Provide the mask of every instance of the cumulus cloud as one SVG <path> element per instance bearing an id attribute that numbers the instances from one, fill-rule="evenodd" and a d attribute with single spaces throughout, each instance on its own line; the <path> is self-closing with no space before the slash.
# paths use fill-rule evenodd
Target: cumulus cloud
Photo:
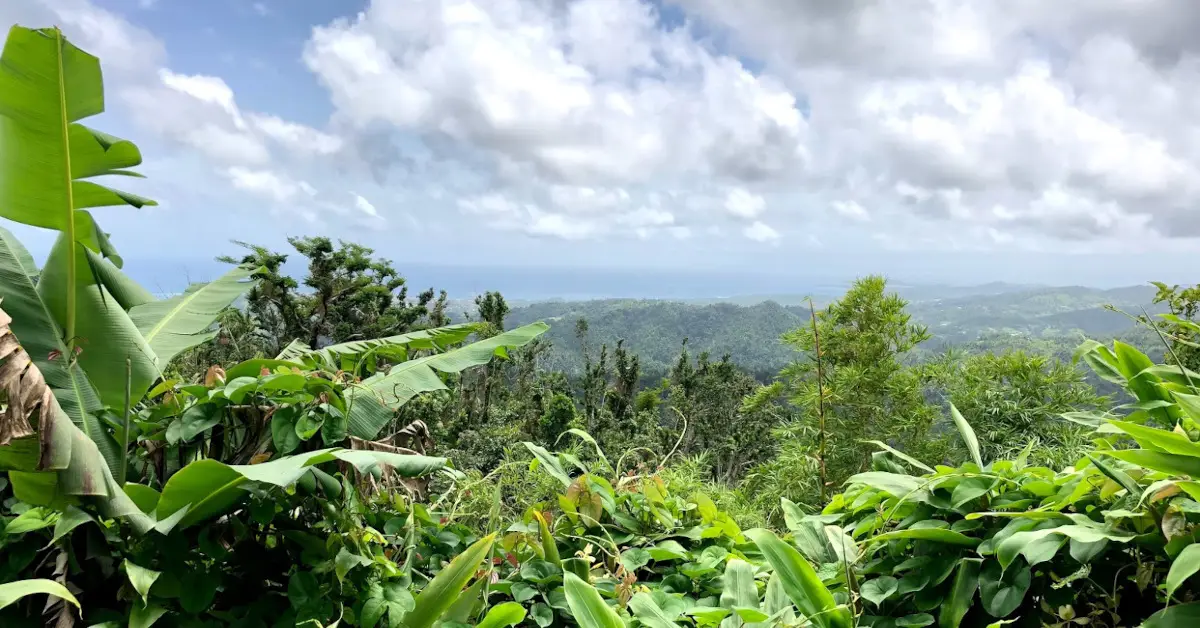
<path id="1" fill-rule="evenodd" d="M 760 221 L 756 221 L 744 228 L 742 232 L 746 238 L 759 242 L 774 242 L 780 239 L 780 234 L 772 227 Z"/>
<path id="2" fill-rule="evenodd" d="M 311 196 L 315 193 L 315 189 L 309 184 L 303 181 L 296 181 L 291 179 L 286 175 L 266 170 L 255 170 L 237 166 L 226 169 L 223 173 L 236 188 L 259 195 L 278 202 L 286 202 L 293 199 L 302 192 Z"/>
<path id="3" fill-rule="evenodd" d="M 727 194 L 725 201 L 725 208 L 733 215 L 740 218 L 752 219 L 759 215 L 765 208 L 766 204 L 764 199 L 761 195 L 752 194 L 744 189 L 740 188 L 733 188 Z"/>
<path id="4" fill-rule="evenodd" d="M 1010 245 L 1030 239 L 1088 241 L 1123 233 L 1152 238 L 1199 236 L 1200 224 L 1194 208 L 1200 199 L 1200 126 L 1195 123 L 1200 93 L 1200 47 L 1189 33 L 1200 24 L 1200 9 L 1185 0 L 1097 0 L 1085 3 L 1050 3 L 1031 0 L 872 0 L 867 2 L 675 0 L 690 15 L 729 37 L 740 54 L 763 60 L 767 73 L 780 77 L 810 108 L 807 146 L 812 164 L 806 184 L 817 186 L 835 215 L 895 223 L 921 221 L 932 227 L 995 235 L 978 241 Z"/>
<path id="5" fill-rule="evenodd" d="M 329 90 L 339 122 L 352 128 L 385 127 L 400 133 L 419 134 L 446 153 L 492 168 L 498 177 L 539 187 L 526 193 L 530 202 L 538 201 L 542 213 L 524 217 L 534 233 L 569 237 L 610 232 L 613 226 L 637 227 L 626 217 L 642 203 L 630 189 L 664 189 L 664 182 L 675 180 L 684 189 L 700 178 L 754 182 L 788 175 L 804 167 L 806 124 L 794 94 L 774 78 L 750 71 L 736 56 L 716 51 L 685 25 L 668 25 L 653 4 L 636 0 L 578 0 L 563 3 L 505 0 L 486 2 L 377 0 L 354 19 L 341 19 L 315 29 L 303 52 L 306 64 Z M 741 211 L 757 214 L 753 199 Z"/>
<path id="6" fill-rule="evenodd" d="M 315 25 L 299 53 L 306 68 L 328 93 L 333 114 L 329 124 L 246 109 L 216 69 L 185 73 L 172 69 L 159 40 L 85 0 L 34 0 L 0 4 L 0 15 L 64 23 L 83 46 L 101 55 L 116 87 L 109 96 L 158 135 L 202 156 L 234 188 L 277 203 L 308 203 L 368 218 L 376 192 L 352 197 L 332 179 L 348 155 L 368 162 L 382 187 L 395 186 L 395 171 L 430 190 L 437 207 L 473 224 L 546 238 L 715 238 L 739 233 L 751 242 L 771 243 L 798 236 L 831 244 L 847 232 L 890 249 L 917 246 L 1088 251 L 1118 236 L 1187 245 L 1200 231 L 1200 38 L 1200 8 L 1191 0 L 1048 2 L 1041 0 L 665 0 L 372 0 L 361 13 Z"/>

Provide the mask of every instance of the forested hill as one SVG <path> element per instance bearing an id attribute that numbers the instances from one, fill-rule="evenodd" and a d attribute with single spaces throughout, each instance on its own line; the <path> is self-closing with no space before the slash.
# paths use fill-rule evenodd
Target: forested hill
<path id="1" fill-rule="evenodd" d="M 679 355 L 682 339 L 687 338 L 691 352 L 709 351 L 715 358 L 727 353 L 741 366 L 763 379 L 771 377 L 794 356 L 779 340 L 782 333 L 808 323 L 809 311 L 801 298 L 780 295 L 777 300 L 795 305 L 781 305 L 776 299 L 747 304 L 725 303 L 614 299 L 583 301 L 549 301 L 514 307 L 506 320 L 512 326 L 542 320 L 552 324 L 548 335 L 554 346 L 548 367 L 578 373 L 582 361 L 575 323 L 580 318 L 588 320 L 588 343 L 594 347 L 622 340 L 639 355 L 644 375 L 652 379 L 660 376 Z M 897 287 L 900 294 L 911 300 L 908 310 L 915 321 L 927 325 L 934 338 L 921 348 L 935 353 L 949 346 L 968 345 L 972 348 L 1030 347 L 1067 357 L 1083 336 L 1101 339 L 1139 335 L 1128 315 L 1106 308 L 1110 305 L 1129 314 L 1162 311 L 1151 303 L 1155 292 L 1152 286 L 1136 286 L 1105 290 L 1081 287 L 1048 288 L 994 284 L 970 289 L 959 288 Z"/>

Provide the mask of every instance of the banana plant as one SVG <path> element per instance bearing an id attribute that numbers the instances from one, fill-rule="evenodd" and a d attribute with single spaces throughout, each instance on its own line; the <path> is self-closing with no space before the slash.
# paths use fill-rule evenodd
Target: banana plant
<path id="1" fill-rule="evenodd" d="M 67 415 L 97 446 L 111 472 L 120 477 L 121 449 L 96 416 L 104 407 L 117 408 L 139 401 L 169 360 L 183 350 L 209 339 L 216 314 L 249 288 L 250 269 L 239 268 L 214 283 L 192 288 L 182 296 L 160 301 L 120 272 L 122 260 L 86 208 L 113 205 L 148 206 L 154 201 L 101 185 L 89 179 L 108 175 L 141 176 L 128 169 L 141 163 L 141 153 L 134 144 L 84 126 L 77 121 L 105 110 L 100 60 L 69 43 L 58 29 L 31 29 L 13 26 L 0 56 L 0 217 L 61 233 L 41 270 L 12 234 L 0 228 L 0 293 L 13 315 L 12 330 L 20 337 Z"/>
<path id="2" fill-rule="evenodd" d="M 156 204 L 152 200 L 104 186 L 88 179 L 106 175 L 141 176 L 128 169 L 141 163 L 141 153 L 134 144 L 82 125 L 77 121 L 104 112 L 103 80 L 99 60 L 68 42 L 58 28 L 36 29 L 12 26 L 0 58 L 0 182 L 0 215 L 20 223 L 57 230 L 67 239 L 61 250 L 65 287 L 73 287 L 86 260 L 83 251 L 90 250 L 112 260 L 119 267 L 122 261 L 87 208 L 118 205 L 140 207 Z M 64 290 L 64 339 L 73 345 L 76 331 L 75 290 Z"/>

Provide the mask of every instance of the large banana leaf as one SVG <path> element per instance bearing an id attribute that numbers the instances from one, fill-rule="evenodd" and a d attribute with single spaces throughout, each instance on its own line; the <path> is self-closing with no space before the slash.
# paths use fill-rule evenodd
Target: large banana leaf
<path id="1" fill-rule="evenodd" d="M 0 387 L 8 392 L 9 407 L 6 420 L 23 422 L 28 429 L 31 419 L 36 418 L 37 437 L 27 436 L 0 446 L 0 469 L 8 470 L 14 494 L 19 499 L 35 505 L 47 505 L 61 508 L 74 501 L 86 501 L 94 504 L 103 515 L 109 517 L 128 517 L 136 530 L 147 531 L 153 522 L 142 513 L 117 484 L 94 441 L 76 427 L 63 411 L 37 366 L 12 332 L 9 315 L 0 309 Z M 0 431 L 12 436 L 14 426 L 10 424 Z"/>
<path id="2" fill-rule="evenodd" d="M 61 234 L 52 249 L 37 285 L 38 293 L 60 327 L 65 329 L 69 307 L 68 288 L 72 274 L 75 281 L 75 338 L 66 339 L 80 349 L 77 359 L 98 393 L 102 405 L 114 408 L 123 407 L 126 389 L 126 359 L 130 361 L 132 398 L 138 400 L 160 373 L 153 351 L 129 316 L 105 287 L 96 281 L 97 276 L 91 272 L 88 257 L 85 252 L 77 251 L 74 256 L 68 254 L 68 239 Z M 75 265 L 75 273 L 68 273 L 68 267 L 73 256 Z"/>
<path id="3" fill-rule="evenodd" d="M 391 421 L 392 413 L 418 394 L 447 388 L 437 373 L 458 373 L 468 368 L 485 364 L 495 357 L 506 357 L 509 349 L 524 346 L 549 329 L 547 324 L 540 322 L 530 324 L 466 346 L 442 353 L 400 363 L 385 373 L 380 373 L 366 379 L 361 384 L 347 391 L 349 432 L 358 438 L 373 439 Z"/>
<path id="4" fill-rule="evenodd" d="M 213 338 L 217 332 L 212 327 L 219 314 L 252 287 L 253 283 L 250 278 L 261 269 L 241 265 L 215 281 L 195 284 L 189 287 L 185 293 L 165 300 L 147 302 L 130 309 L 129 315 L 157 358 L 159 369 L 163 368 L 178 354 Z"/>
<path id="5" fill-rule="evenodd" d="M 92 440 L 104 459 L 110 471 L 115 471 L 120 459 L 119 445 L 102 425 L 95 413 L 102 408 L 99 396 L 77 362 L 71 359 L 66 345 L 62 340 L 61 331 L 48 306 L 37 292 L 35 283 L 38 272 L 30 254 L 10 232 L 0 227 L 0 298 L 13 319 L 10 327 L 41 372 L 63 411 L 78 428 Z"/>
<path id="6" fill-rule="evenodd" d="M 133 144 L 83 126 L 76 121 L 104 111 L 102 76 L 98 59 L 67 42 L 57 28 L 36 30 L 15 26 L 9 32 L 0 62 L 0 215 L 21 223 L 73 233 L 74 239 L 90 249 L 112 258 L 115 253 L 90 214 L 80 208 L 128 204 L 137 207 L 156 204 L 148 199 L 110 189 L 85 179 L 106 174 L 131 174 L 123 170 L 141 163 L 141 154 Z"/>
<path id="7" fill-rule="evenodd" d="M 365 473 L 382 464 L 390 466 L 401 477 L 418 477 L 446 467 L 446 459 L 366 450 L 327 449 L 286 457 L 256 465 L 229 465 L 210 459 L 193 462 L 170 477 L 157 501 L 155 515 L 159 522 L 175 519 L 174 524 L 188 526 L 222 514 L 249 496 L 243 484 L 254 483 L 283 487 L 293 484 L 314 465 L 339 460 L 352 464 L 360 472 Z"/>
<path id="8" fill-rule="evenodd" d="M 389 351 L 393 356 L 398 349 L 409 351 L 427 349 L 437 349 L 442 350 L 464 341 L 480 327 L 475 323 L 465 323 L 456 325 L 417 331 L 381 338 L 354 341 L 336 344 L 313 350 L 301 345 L 289 345 L 284 352 L 289 354 L 282 359 L 313 361 L 318 361 L 335 369 L 343 368 L 344 361 L 355 361 L 365 355 L 377 351 Z"/>

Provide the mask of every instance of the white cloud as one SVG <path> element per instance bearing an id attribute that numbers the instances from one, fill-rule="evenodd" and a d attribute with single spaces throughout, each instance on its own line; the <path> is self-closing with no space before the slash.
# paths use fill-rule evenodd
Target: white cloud
<path id="1" fill-rule="evenodd" d="M 753 219 L 763 212 L 767 203 L 762 196 L 750 193 L 742 188 L 732 188 L 727 194 L 725 201 L 725 207 L 731 214 L 740 218 Z"/>
<path id="2" fill-rule="evenodd" d="M 583 239 L 594 235 L 597 227 L 594 222 L 583 220 L 574 220 L 560 214 L 553 214 L 531 211 L 532 220 L 525 230 L 531 235 L 542 236 L 549 236 L 569 240 Z"/>
<path id="3" fill-rule="evenodd" d="M 181 93 L 186 94 L 201 102 L 213 104 L 229 115 L 235 127 L 241 129 L 246 127 L 235 101 L 233 92 L 221 78 L 212 76 L 177 74 L 165 68 L 160 68 L 159 75 L 161 82 L 167 87 Z"/>
<path id="4" fill-rule="evenodd" d="M 620 224 L 638 228 L 661 227 L 673 224 L 675 219 L 672 213 L 660 209 L 647 207 L 643 207 L 635 210 L 618 216 L 616 221 Z"/>
<path id="5" fill-rule="evenodd" d="M 856 2 L 721 0 L 371 0 L 363 12 L 316 26 L 300 52 L 304 63 L 330 95 L 331 121 L 287 120 L 269 108 L 250 112 L 213 68 L 173 70 L 158 39 L 84 0 L 0 2 L 0 18 L 66 25 L 72 38 L 104 60 L 110 108 L 199 158 L 237 189 L 266 199 L 370 217 L 347 200 L 348 188 L 373 198 L 396 199 L 418 187 L 435 210 L 480 228 L 575 240 L 619 237 L 716 239 L 739 232 L 752 242 L 776 242 L 799 235 L 834 247 L 849 236 L 896 249 L 1097 250 L 1120 234 L 1153 251 L 1168 245 L 1191 251 L 1200 232 L 1200 42 L 1200 7 L 1189 0 L 1094 0 L 1074 3 L 1037 0 L 873 0 Z M 341 182 L 355 158 L 369 162 L 379 188 Z M 375 213 L 405 212 L 390 202 Z"/>
<path id="6" fill-rule="evenodd" d="M 866 209 L 856 201 L 852 200 L 839 200 L 832 203 L 834 210 L 840 215 L 855 221 L 862 222 L 870 221 L 870 216 Z"/>
<path id="7" fill-rule="evenodd" d="M 354 194 L 355 200 L 355 207 L 361 212 L 373 218 L 378 218 L 379 214 L 374 205 L 361 195 Z"/>
<path id="8" fill-rule="evenodd" d="M 236 188 L 262 196 L 270 200 L 281 203 L 289 201 L 296 197 L 301 191 L 310 194 L 315 189 L 305 182 L 292 180 L 286 175 L 266 170 L 254 170 L 236 166 L 225 169 L 224 174 Z"/>
<path id="9" fill-rule="evenodd" d="M 742 232 L 745 237 L 758 242 L 774 242 L 779 240 L 781 236 L 774 228 L 760 221 L 759 220 L 744 228 Z"/>
<path id="10" fill-rule="evenodd" d="M 667 26 L 652 3 L 635 0 L 582 0 L 560 3 L 508 0 L 488 2 L 374 0 L 358 17 L 315 28 L 304 50 L 304 61 L 330 92 L 339 123 L 376 133 L 382 128 L 431 138 L 442 154 L 493 170 L 499 178 L 524 184 L 523 199 L 571 214 L 590 213 L 588 235 L 607 234 L 642 203 L 632 190 L 659 191 L 666 180 L 681 180 L 684 188 L 702 178 L 732 181 L 772 179 L 793 174 L 807 163 L 807 126 L 794 95 L 775 78 L 750 71 L 736 56 L 720 53 L 686 26 Z M 577 231 L 545 227 L 558 220 L 526 212 L 521 219 L 537 233 L 577 235 Z"/>
<path id="11" fill-rule="evenodd" d="M 306 154 L 327 155 L 336 153 L 342 149 L 343 141 L 340 137 L 319 131 L 311 127 L 287 121 L 273 115 L 250 114 L 249 119 L 252 126 L 259 131 L 291 150 Z"/>

